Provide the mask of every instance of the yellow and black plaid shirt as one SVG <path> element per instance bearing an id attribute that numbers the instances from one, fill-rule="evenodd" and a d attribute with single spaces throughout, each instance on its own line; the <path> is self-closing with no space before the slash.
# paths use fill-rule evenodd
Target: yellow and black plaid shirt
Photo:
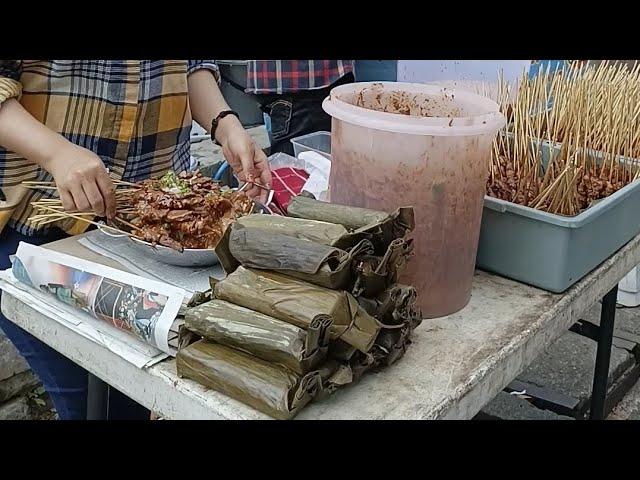
<path id="1" fill-rule="evenodd" d="M 0 77 L 12 78 L 22 84 L 21 104 L 37 119 L 75 144 L 91 150 L 100 157 L 113 176 L 132 182 L 159 175 L 172 168 L 177 171 L 188 170 L 190 157 L 190 132 L 192 121 L 188 99 L 187 76 L 199 69 L 208 69 L 218 76 L 214 60 L 0 60 Z M 38 191 L 26 191 L 18 185 L 25 180 L 52 180 L 51 175 L 36 164 L 0 147 L 0 186 L 8 197 L 15 197 L 18 188 L 22 198 L 7 225 L 28 236 L 50 228 L 52 223 L 41 227 L 27 221 L 32 212 L 30 203 L 39 198 L 53 196 L 57 193 Z M 58 225 L 70 233 L 78 232 L 73 222 Z"/>

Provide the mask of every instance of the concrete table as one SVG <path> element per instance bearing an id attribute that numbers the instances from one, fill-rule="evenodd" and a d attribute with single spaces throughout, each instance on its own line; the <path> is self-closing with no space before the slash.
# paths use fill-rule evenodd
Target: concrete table
<path id="1" fill-rule="evenodd" d="M 589 308 L 603 298 L 603 321 L 599 344 L 596 373 L 592 418 L 601 418 L 606 392 L 601 384 L 603 371 L 605 388 L 609 361 L 617 284 L 640 260 L 640 236 L 633 240 L 565 294 L 553 294 L 484 272 L 476 272 L 471 302 L 462 311 L 444 318 L 425 321 L 415 332 L 414 340 L 407 353 L 398 363 L 380 372 L 367 375 L 357 383 L 347 387 L 327 399 L 309 405 L 295 418 L 302 419 L 470 419 L 504 388 L 565 331 L 574 325 Z M 29 304 L 3 292 L 2 311 L 11 320 L 98 377 L 146 407 L 169 419 L 266 419 L 265 415 L 219 393 L 207 389 L 192 381 L 178 378 L 174 360 L 166 360 L 146 370 L 140 370 L 119 357 L 33 309 Z"/>

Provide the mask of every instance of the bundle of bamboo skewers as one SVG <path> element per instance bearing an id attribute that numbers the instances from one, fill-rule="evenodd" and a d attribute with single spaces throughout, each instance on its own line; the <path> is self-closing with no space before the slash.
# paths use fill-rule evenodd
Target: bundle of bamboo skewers
<path id="1" fill-rule="evenodd" d="M 507 129 L 497 137 L 494 143 L 487 190 L 487 195 L 556 214 L 571 216 L 576 215 L 593 203 L 614 193 L 640 177 L 640 170 L 636 162 L 629 159 L 640 157 L 640 64 L 631 69 L 624 65 L 615 66 L 603 61 L 599 66 L 577 65 L 555 74 L 544 72 L 533 78 L 523 77 L 515 102 L 509 105 L 504 94 L 501 107 L 508 120 Z"/>
<path id="2" fill-rule="evenodd" d="M 224 233 L 228 225 L 236 219 L 252 212 L 256 204 L 243 191 L 247 184 L 237 190 L 222 186 L 199 172 L 176 172 L 168 171 L 160 178 L 147 179 L 136 184 L 114 179 L 116 208 L 113 220 L 108 226 L 94 220 L 95 212 L 67 212 L 59 198 L 42 198 L 31 203 L 34 212 L 29 219 L 38 226 L 65 220 L 73 220 L 95 225 L 154 245 L 158 245 L 180 251 L 187 249 L 213 249 Z M 24 182 L 27 188 L 36 189 L 57 190 L 55 183 L 42 181 Z"/>
<path id="3" fill-rule="evenodd" d="M 35 213 L 28 219 L 37 227 L 65 220 L 70 218 L 94 225 L 107 228 L 121 234 L 142 239 L 134 233 L 140 229 L 122 217 L 134 212 L 131 195 L 140 188 L 136 184 L 112 178 L 115 188 L 116 210 L 117 214 L 112 224 L 107 226 L 103 223 L 94 220 L 97 215 L 95 212 L 65 211 L 60 198 L 42 198 L 31 203 Z M 26 181 L 21 184 L 29 189 L 58 191 L 55 182 L 39 181 Z M 125 229 L 118 228 L 118 224 L 127 228 Z"/>

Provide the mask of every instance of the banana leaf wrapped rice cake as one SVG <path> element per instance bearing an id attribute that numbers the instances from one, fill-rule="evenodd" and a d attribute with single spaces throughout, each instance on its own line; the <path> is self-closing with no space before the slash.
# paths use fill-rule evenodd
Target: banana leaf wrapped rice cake
<path id="1" fill-rule="evenodd" d="M 389 243 L 383 256 L 374 256 L 374 248 L 370 240 L 362 239 L 352 247 L 346 250 L 312 241 L 283 234 L 273 230 L 237 224 L 228 229 L 227 233 L 219 245 L 219 249 L 223 251 L 219 256 L 226 272 L 230 275 L 240 265 L 249 268 L 274 271 L 327 288 L 348 290 L 357 296 L 363 295 L 373 297 L 395 282 L 413 251 L 412 241 L 401 238 L 396 239 Z"/>
<path id="2" fill-rule="evenodd" d="M 315 220 L 336 224 L 344 226 L 347 230 L 352 231 L 371 225 L 379 224 L 383 223 L 392 217 L 390 213 L 385 212 L 356 207 L 351 207 L 319 201 L 308 196 L 301 195 L 292 198 L 290 205 L 293 209 L 287 213 L 291 217 Z"/>
<path id="3" fill-rule="evenodd" d="M 215 298 L 236 304 L 306 329 L 318 315 L 327 315 L 332 318 L 331 339 L 341 338 L 347 343 L 364 352 L 370 349 L 380 329 L 378 322 L 361 308 L 356 299 L 347 292 L 327 289 L 275 272 L 239 267 L 236 271 L 214 285 L 214 294 Z"/>
<path id="4" fill-rule="evenodd" d="M 294 197 L 290 206 L 295 208 L 290 217 L 265 215 L 249 215 L 238 219 L 238 224 L 247 227 L 253 227 L 346 250 L 354 246 L 363 239 L 369 239 L 374 246 L 376 255 L 383 255 L 391 242 L 398 238 L 403 238 L 415 228 L 413 207 L 402 207 L 392 214 L 364 209 L 327 203 L 304 197 Z"/>
<path id="5" fill-rule="evenodd" d="M 185 319 L 183 342 L 177 358 L 178 373 L 226 394 L 276 418 L 291 418 L 312 399 L 322 398 L 373 369 L 390 365 L 401 358 L 410 342 L 413 330 L 422 320 L 416 305 L 416 289 L 397 283 L 398 275 L 413 254 L 412 241 L 405 236 L 414 229 L 412 208 L 402 208 L 392 214 L 323 203 L 310 198 L 294 197 L 289 208 L 292 217 L 251 215 L 240 218 L 226 233 L 216 250 L 228 277 L 221 281 L 212 280 L 212 300 L 189 310 Z"/>
<path id="6" fill-rule="evenodd" d="M 372 255 L 367 252 L 362 252 L 352 263 L 352 272 L 353 284 L 351 288 L 352 293 L 357 297 L 363 297 L 372 298 L 377 296 L 387 288 L 396 283 L 399 275 L 406 265 L 406 263 L 413 253 L 413 243 L 411 239 L 398 238 L 394 240 L 388 245 L 387 249 L 382 257 Z"/>
<path id="7" fill-rule="evenodd" d="M 229 236 L 223 240 L 228 243 L 229 251 L 235 260 L 245 267 L 258 269 L 271 270 L 321 286 L 332 289 L 347 289 L 351 281 L 351 273 L 352 263 L 355 258 L 361 255 L 373 253 L 373 246 L 369 240 L 363 239 L 347 251 L 341 249 L 263 229 L 239 225 L 232 229 Z"/>
<path id="8" fill-rule="evenodd" d="M 320 221 L 272 215 L 265 215 L 253 214 L 242 218 L 242 221 L 238 224 L 247 227 L 252 227 L 277 233 L 300 239 L 345 249 L 353 246 L 362 239 L 368 237 L 363 233 L 351 233 L 342 225 Z"/>
<path id="9" fill-rule="evenodd" d="M 185 325 L 188 330 L 197 334 L 206 339 L 247 353 L 266 361 L 285 366 L 295 373 L 304 374 L 320 364 L 325 359 L 329 341 L 329 334 L 332 321 L 328 316 L 318 315 L 311 321 L 306 331 L 296 326 L 234 304 L 220 300 L 212 300 L 189 310 L 185 317 Z"/>
<path id="10" fill-rule="evenodd" d="M 196 381 L 201 384 L 246 404 L 277 419 L 288 419 L 311 400 L 322 387 L 322 378 L 317 370 L 302 376 L 296 374 L 285 368 L 226 346 L 204 340 L 200 340 L 180 350 L 176 358 L 178 374 Z"/>
<path id="11" fill-rule="evenodd" d="M 396 239 L 403 238 L 415 229 L 415 221 L 413 207 L 403 207 L 392 213 L 388 213 L 361 208 L 323 202 L 302 195 L 293 198 L 288 208 L 288 214 L 293 218 L 319 221 L 343 226 L 352 236 L 359 238 L 363 236 L 371 240 L 378 255 L 383 255 L 391 242 Z"/>
<path id="12" fill-rule="evenodd" d="M 223 237 L 216 247 L 216 253 L 226 273 L 231 273 L 241 264 L 240 260 L 234 256 L 231 250 L 231 234 L 236 235 L 239 229 L 244 228 L 249 231 L 257 231 L 274 235 L 282 235 L 290 239 L 290 246 L 289 251 L 293 249 L 295 241 L 306 241 L 324 246 L 334 247 L 340 251 L 344 251 L 357 245 L 367 235 L 352 235 L 346 228 L 341 225 L 311 220 L 293 218 L 274 215 L 261 215 L 255 214 L 246 216 L 241 223 L 236 223 L 237 228 L 234 234 L 232 229 L 227 229 Z M 283 258 L 284 254 L 278 254 L 279 258 Z M 255 237 L 250 237 L 251 241 Z M 273 264 L 274 260 L 269 262 Z M 258 259 L 254 257 L 254 261 Z"/>
<path id="13" fill-rule="evenodd" d="M 366 352 L 359 351 L 355 348 L 340 340 L 332 343 L 329 348 L 328 356 L 350 366 L 354 380 L 356 380 L 366 372 L 377 368 L 391 365 L 403 356 L 408 346 L 411 342 L 411 333 L 422 322 L 421 313 L 416 305 L 417 293 L 414 287 L 395 284 L 390 287 L 374 298 L 357 297 L 357 299 L 362 308 L 379 322 L 381 329 L 371 349 Z"/>
<path id="14" fill-rule="evenodd" d="M 407 324 L 413 330 L 421 323 L 421 313 L 416 305 L 417 295 L 417 290 L 413 287 L 399 284 L 395 284 L 383 291 L 375 298 L 358 297 L 358 302 L 365 311 L 376 318 L 382 324 L 387 328 L 395 328 L 395 326 L 402 324 Z"/>

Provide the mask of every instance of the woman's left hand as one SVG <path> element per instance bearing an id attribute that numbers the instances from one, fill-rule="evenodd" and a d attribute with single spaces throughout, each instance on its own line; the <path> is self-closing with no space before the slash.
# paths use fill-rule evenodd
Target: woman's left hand
<path id="1" fill-rule="evenodd" d="M 262 187 L 271 188 L 272 179 L 266 155 L 248 134 L 236 117 L 230 115 L 220 120 L 218 139 L 222 147 L 224 156 L 240 180 L 247 183 L 259 183 Z M 254 184 L 245 191 L 252 198 L 258 197 L 261 202 L 266 203 L 269 191 Z"/>

